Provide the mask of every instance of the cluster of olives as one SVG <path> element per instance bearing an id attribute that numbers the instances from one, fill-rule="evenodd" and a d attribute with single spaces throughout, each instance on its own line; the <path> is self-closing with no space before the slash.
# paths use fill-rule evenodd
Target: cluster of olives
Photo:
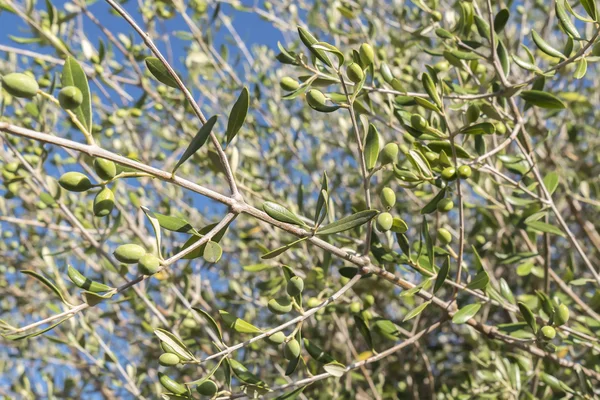
<path id="1" fill-rule="evenodd" d="M 11 73 L 4 76 L 2 82 L 2 86 L 6 92 L 17 98 L 23 98 L 30 99 L 37 95 L 40 87 L 34 76 L 28 72 L 26 73 Z M 61 106 L 66 110 L 72 110 L 78 108 L 83 102 L 83 95 L 80 89 L 74 86 L 65 86 L 59 91 L 58 100 Z M 47 81 L 42 83 L 46 86 Z"/>
<path id="2" fill-rule="evenodd" d="M 84 192 L 96 186 L 90 180 L 87 175 L 75 171 L 71 171 L 62 175 L 59 180 L 59 184 L 66 190 L 74 192 Z M 93 207 L 94 215 L 98 217 L 104 217 L 110 214 L 114 208 L 115 198 L 113 191 L 103 184 L 103 187 L 97 194 L 94 200 Z M 94 169 L 97 175 L 105 181 L 110 181 L 115 178 L 117 171 L 115 163 L 109 160 L 96 158 L 93 163 Z"/>
<path id="3" fill-rule="evenodd" d="M 160 267 L 160 259 L 151 253 L 147 253 L 145 249 L 141 246 L 136 244 L 125 244 L 118 247 L 113 254 L 118 261 L 127 264 L 138 264 L 138 272 L 144 275 L 152 275 L 156 273 Z"/>
<path id="4" fill-rule="evenodd" d="M 287 283 L 286 289 L 287 295 L 276 298 L 270 299 L 267 305 L 268 310 L 274 314 L 281 315 L 289 313 L 293 308 L 293 303 L 292 298 L 301 295 L 304 289 L 304 283 L 303 279 L 297 276 L 293 276 L 295 277 L 291 277 Z"/>
<path id="5" fill-rule="evenodd" d="M 11 198 L 15 196 L 19 189 L 20 185 L 18 181 L 20 164 L 17 162 L 10 162 L 3 165 L 2 171 L 2 177 L 7 190 L 5 194 L 5 198 Z"/>
<path id="6" fill-rule="evenodd" d="M 389 211 L 396 205 L 396 194 L 390 187 L 384 187 L 380 193 L 380 201 L 386 211 L 380 213 L 377 217 L 376 222 L 376 226 L 379 231 L 384 232 L 391 230 L 396 233 L 405 233 L 408 229 L 406 222 L 399 217 L 394 217 Z"/>
<path id="7" fill-rule="evenodd" d="M 570 312 L 568 308 L 565 304 L 560 304 L 556 310 L 552 310 L 552 322 L 554 326 L 559 326 L 563 325 L 568 321 L 570 316 Z M 554 327 L 550 325 L 545 325 L 539 330 L 538 335 L 538 339 L 544 342 L 548 342 L 554 339 L 556 335 L 556 331 Z"/>

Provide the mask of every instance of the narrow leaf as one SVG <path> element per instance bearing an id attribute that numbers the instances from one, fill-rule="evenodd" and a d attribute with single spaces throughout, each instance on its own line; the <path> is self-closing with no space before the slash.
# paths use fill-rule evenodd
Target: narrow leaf
<path id="1" fill-rule="evenodd" d="M 452 322 L 456 324 L 464 324 L 474 316 L 475 316 L 481 307 L 482 304 L 476 303 L 474 304 L 470 304 L 461 308 L 452 318 Z"/>
<path id="2" fill-rule="evenodd" d="M 162 62 L 158 58 L 154 57 L 148 57 L 144 60 L 148 69 L 155 78 L 160 82 L 168 86 L 175 88 L 179 87 L 176 80 L 172 76 Z"/>
<path id="3" fill-rule="evenodd" d="M 85 72 L 79 63 L 73 58 L 69 56 L 65 61 L 61 77 L 61 81 L 62 87 L 71 86 L 75 86 L 81 91 L 83 100 L 80 106 L 72 110 L 72 111 L 90 134 L 92 130 L 92 110 L 90 89 Z"/>
<path id="4" fill-rule="evenodd" d="M 213 116 L 201 127 L 184 153 L 176 164 L 172 172 L 174 174 L 181 164 L 182 164 L 188 159 L 205 144 L 217 120 L 217 116 Z"/>
<path id="5" fill-rule="evenodd" d="M 303 226 L 307 226 L 298 216 L 283 206 L 277 203 L 267 201 L 263 203 L 263 210 L 271 217 L 281 222 L 297 225 Z"/>
<path id="6" fill-rule="evenodd" d="M 529 90 L 521 92 L 520 97 L 529 103 L 536 106 L 541 108 L 552 109 L 564 109 L 566 106 L 561 100 L 552 94 L 543 91 L 535 90 Z"/>
<path id="7" fill-rule="evenodd" d="M 219 338 L 221 341 L 223 340 L 221 331 L 218 324 L 216 322 L 212 317 L 212 316 L 205 311 L 199 308 L 193 307 L 191 308 L 194 310 L 202 316 L 206 321 L 209 325 L 213 331 Z"/>
<path id="8" fill-rule="evenodd" d="M 378 214 L 378 211 L 374 210 L 364 210 L 359 212 L 343 218 L 325 226 L 320 229 L 316 232 L 319 235 L 325 235 L 337 233 L 352 229 L 359 226 L 365 224 Z"/>
<path id="9" fill-rule="evenodd" d="M 243 125 L 245 121 L 248 112 L 249 106 L 249 94 L 248 90 L 245 86 L 241 92 L 230 113 L 226 133 L 227 143 L 230 143 L 237 134 Z"/>
<path id="10" fill-rule="evenodd" d="M 54 292 L 61 300 L 65 304 L 70 306 L 70 305 L 62 293 L 54 283 L 44 276 L 34 271 L 28 270 L 22 270 L 21 273 L 34 277 Z"/>
<path id="11" fill-rule="evenodd" d="M 364 148 L 364 155 L 366 167 L 369 170 L 373 169 L 376 164 L 379 155 L 380 149 L 380 141 L 379 134 L 377 128 L 373 124 L 369 124 L 368 132 Z"/>
<path id="12" fill-rule="evenodd" d="M 432 301 L 428 301 L 423 303 L 414 309 L 412 310 L 404 317 L 403 322 L 407 321 L 415 317 L 421 313 L 431 302 Z"/>

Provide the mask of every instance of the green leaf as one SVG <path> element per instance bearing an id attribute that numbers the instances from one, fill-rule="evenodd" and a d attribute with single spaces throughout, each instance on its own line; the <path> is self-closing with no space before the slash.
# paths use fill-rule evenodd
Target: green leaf
<path id="1" fill-rule="evenodd" d="M 574 77 L 577 79 L 581 79 L 586 75 L 587 69 L 587 61 L 585 58 L 581 58 L 577 63 L 576 65 L 577 65 L 576 69 L 574 73 Z"/>
<path id="2" fill-rule="evenodd" d="M 374 168 L 378 159 L 379 154 L 380 150 L 380 141 L 379 134 L 377 128 L 373 124 L 369 124 L 368 134 L 367 135 L 364 150 L 364 155 L 366 167 L 369 171 Z"/>
<path id="3" fill-rule="evenodd" d="M 85 302 L 91 306 L 93 307 L 94 306 L 105 300 L 109 299 L 114 296 L 115 292 L 108 293 L 104 294 L 100 294 L 95 292 L 87 291 L 83 291 L 82 294 L 82 298 L 83 296 Z"/>
<path id="4" fill-rule="evenodd" d="M 431 302 L 432 301 L 428 301 L 423 303 L 414 309 L 412 310 L 404 317 L 403 322 L 407 321 L 415 317 L 421 313 Z"/>
<path id="5" fill-rule="evenodd" d="M 495 133 L 495 129 L 494 125 L 488 122 L 482 122 L 484 123 L 480 123 L 469 126 L 462 129 L 461 128 L 461 133 L 466 134 L 478 135 L 485 134 L 493 134 Z"/>
<path id="6" fill-rule="evenodd" d="M 390 340 L 395 341 L 398 339 L 398 334 L 399 334 L 397 326 L 392 322 L 388 320 L 382 319 L 374 321 L 373 326 L 374 330 L 382 336 Z"/>
<path id="7" fill-rule="evenodd" d="M 377 215 L 379 211 L 373 210 L 364 210 L 348 216 L 347 216 L 336 221 L 323 227 L 316 232 L 316 234 L 321 235 L 325 235 L 337 233 L 352 229 L 359 226 L 365 224 Z"/>
<path id="8" fill-rule="evenodd" d="M 202 256 L 206 262 L 211 263 L 215 263 L 219 261 L 222 255 L 222 250 L 221 246 L 217 243 L 212 241 L 208 241 L 205 245 L 204 251 Z"/>
<path id="9" fill-rule="evenodd" d="M 327 364 L 323 367 L 327 373 L 328 372 L 331 375 L 335 377 L 339 377 L 343 376 L 346 372 L 346 367 L 342 364 L 338 362 L 333 362 L 328 364 Z"/>
<path id="10" fill-rule="evenodd" d="M 216 322 L 212 317 L 212 316 L 205 311 L 199 308 L 193 307 L 192 308 L 192 309 L 201 315 L 206 321 L 215 334 L 218 336 L 221 341 L 223 341 L 222 333 L 220 329 L 218 324 Z"/>
<path id="11" fill-rule="evenodd" d="M 315 215 L 314 219 L 315 225 L 319 225 L 322 223 L 328 212 L 329 194 L 328 196 L 329 185 L 329 181 L 326 172 L 324 172 L 321 182 L 321 187 L 315 210 Z"/>
<path id="12" fill-rule="evenodd" d="M 434 258 L 433 241 L 429 232 L 429 229 L 427 221 L 425 216 L 423 216 L 422 231 L 423 236 L 426 244 L 428 260 L 430 266 L 434 266 Z"/>
<path id="13" fill-rule="evenodd" d="M 205 144 L 217 120 L 217 116 L 216 115 L 212 117 L 201 127 L 184 153 L 176 164 L 172 172 L 173 175 L 179 167 L 197 151 Z"/>
<path id="14" fill-rule="evenodd" d="M 91 95 L 86 73 L 80 65 L 74 58 L 69 56 L 65 61 L 61 77 L 61 81 L 62 87 L 71 86 L 75 86 L 81 91 L 83 100 L 81 105 L 72 111 L 90 134 L 92 131 L 92 114 Z"/>
<path id="15" fill-rule="evenodd" d="M 526 304 L 522 302 L 518 302 L 518 306 L 521 313 L 524 319 L 530 327 L 534 333 L 537 333 L 537 324 L 535 316 L 533 313 Z"/>
<path id="16" fill-rule="evenodd" d="M 420 212 L 422 215 L 425 214 L 429 214 L 435 211 L 436 211 L 436 207 L 438 202 L 445 197 L 445 194 L 447 189 L 445 188 L 444 188 L 437 193 L 422 209 Z"/>
<path id="17" fill-rule="evenodd" d="M 312 47 L 319 42 L 311 33 L 302 27 L 298 27 L 298 31 L 300 39 L 303 43 L 309 50 L 313 54 L 326 65 L 330 67 L 333 67 L 332 63 L 327 55 L 327 53 L 322 50 Z"/>
<path id="18" fill-rule="evenodd" d="M 531 221 L 526 223 L 527 226 L 537 231 L 541 232 L 554 234 L 560 236 L 565 237 L 565 235 L 562 230 L 555 226 L 548 223 L 546 223 L 542 221 Z"/>
<path id="19" fill-rule="evenodd" d="M 490 281 L 490 279 L 486 271 L 485 270 L 481 270 L 473 279 L 467 286 L 468 289 L 473 289 L 471 290 L 480 289 L 482 290 L 486 288 Z"/>
<path id="20" fill-rule="evenodd" d="M 154 332 L 159 339 L 170 347 L 180 359 L 188 361 L 193 360 L 194 358 L 193 354 L 189 351 L 183 342 L 178 337 L 171 333 L 163 329 L 159 328 L 154 331 Z"/>
<path id="21" fill-rule="evenodd" d="M 533 41 L 540 50 L 546 54 L 550 56 L 555 57 L 562 59 L 568 58 L 558 50 L 554 48 L 550 45 L 534 30 L 532 30 L 532 37 Z"/>
<path id="22" fill-rule="evenodd" d="M 452 155 L 452 148 L 450 142 L 446 141 L 428 141 L 427 146 L 433 151 L 439 154 L 442 150 L 447 154 Z M 458 145 L 455 145 L 456 152 L 458 158 L 467 159 L 472 157 L 465 149 Z"/>
<path id="23" fill-rule="evenodd" d="M 33 332 L 34 333 L 28 333 L 16 335 L 3 335 L 4 338 L 8 340 L 15 341 L 31 338 L 41 335 L 53 329 L 68 319 L 72 317 L 72 315 L 66 317 L 51 325 L 41 330 Z"/>
<path id="24" fill-rule="evenodd" d="M 434 295 L 443 285 L 448 275 L 450 262 L 450 256 L 448 255 L 445 260 L 443 264 L 441 269 L 438 272 L 435 282 L 433 291 Z"/>
<path id="25" fill-rule="evenodd" d="M 369 349 L 373 349 L 373 343 L 371 334 L 369 329 L 365 321 L 362 317 L 358 315 L 354 315 L 354 319 L 355 325 L 367 343 Z"/>
<path id="26" fill-rule="evenodd" d="M 306 227 L 307 225 L 295 214 L 283 206 L 277 203 L 266 201 L 268 202 L 264 202 L 262 208 L 269 216 L 278 221 L 291 224 L 298 225 Z"/>
<path id="27" fill-rule="evenodd" d="M 237 134 L 243 125 L 245 121 L 248 112 L 249 106 L 249 94 L 248 90 L 245 86 L 241 92 L 230 113 L 226 133 L 227 143 L 230 143 Z"/>
<path id="28" fill-rule="evenodd" d="M 230 366 L 236 377 L 241 381 L 247 384 L 254 385 L 261 387 L 267 387 L 266 383 L 261 380 L 255 375 L 250 372 L 243 364 L 234 359 L 229 359 Z"/>
<path id="29" fill-rule="evenodd" d="M 435 103 L 438 108 L 442 109 L 443 105 L 442 101 L 437 91 L 434 81 L 428 73 L 424 72 L 421 79 L 423 87 L 429 96 L 431 100 Z"/>
<path id="30" fill-rule="evenodd" d="M 528 90 L 520 93 L 520 97 L 527 102 L 533 105 L 541 108 L 552 109 L 563 109 L 567 106 L 558 98 L 552 94 L 543 91 L 535 90 Z"/>
<path id="31" fill-rule="evenodd" d="M 575 39 L 579 39 L 580 36 L 575 26 L 571 20 L 565 8 L 565 0 L 555 0 L 555 11 L 557 16 L 559 20 L 560 25 L 568 35 Z"/>
<path id="32" fill-rule="evenodd" d="M 28 270 L 22 270 L 21 273 L 34 277 L 54 292 L 61 300 L 65 305 L 71 306 L 62 293 L 54 283 L 44 276 L 34 271 Z"/>
<path id="33" fill-rule="evenodd" d="M 263 264 L 253 264 L 251 265 L 244 266 L 241 268 L 245 271 L 250 272 L 259 272 L 264 270 L 273 268 L 274 267 L 273 265 Z"/>
<path id="34" fill-rule="evenodd" d="M 510 62 L 509 53 L 504 44 L 501 40 L 498 40 L 498 43 L 496 51 L 505 76 L 508 76 L 510 72 Z"/>
<path id="35" fill-rule="evenodd" d="M 328 363 L 335 362 L 335 359 L 321 348 L 313 343 L 308 339 L 304 338 L 303 343 L 304 341 L 304 347 L 311 357 L 317 361 L 323 363 Z"/>
<path id="36" fill-rule="evenodd" d="M 344 64 L 345 58 L 342 52 L 336 47 L 328 43 L 324 42 L 317 42 L 311 46 L 312 49 L 317 50 L 322 50 L 326 52 L 334 54 L 337 57 L 338 61 L 338 69 Z"/>
<path id="37" fill-rule="evenodd" d="M 451 321 L 456 324 L 464 324 L 474 316 L 475 316 L 481 307 L 481 304 L 477 303 L 473 303 L 475 304 L 470 304 L 463 307 L 455 313 Z"/>
<path id="38" fill-rule="evenodd" d="M 148 69 L 155 78 L 160 82 L 168 86 L 175 88 L 179 88 L 177 82 L 171 75 L 167 69 L 162 62 L 158 58 L 154 57 L 148 57 L 144 60 Z"/>
<path id="39" fill-rule="evenodd" d="M 550 194 L 553 194 L 557 188 L 559 183 L 559 175 L 555 172 L 554 171 L 549 173 L 544 177 L 543 181 L 544 185 Z"/>
<path id="40" fill-rule="evenodd" d="M 501 278 L 499 283 L 500 287 L 500 292 L 503 298 L 504 297 L 510 304 L 515 304 L 515 299 L 513 294 L 507 282 L 504 278 Z"/>
<path id="41" fill-rule="evenodd" d="M 160 223 L 157 217 L 151 210 L 144 206 L 140 207 L 145 214 L 149 220 L 153 228 L 155 234 L 156 246 L 159 252 L 159 255 L 161 255 L 162 241 L 162 237 L 160 227 Z"/>
<path id="42" fill-rule="evenodd" d="M 280 255 L 297 244 L 302 242 L 308 239 L 308 237 L 305 237 L 298 239 L 286 245 L 276 249 L 268 252 L 261 256 L 262 259 L 269 259 L 274 258 Z"/>
<path id="43" fill-rule="evenodd" d="M 236 332 L 243 333 L 262 333 L 261 329 L 260 329 L 253 325 L 239 318 L 238 318 L 223 310 L 219 310 L 220 315 L 223 320 L 228 327 L 235 330 Z"/>
<path id="44" fill-rule="evenodd" d="M 113 288 L 104 284 L 97 282 L 92 281 L 84 276 L 78 271 L 69 264 L 67 274 L 72 282 L 77 286 L 81 288 L 95 293 L 100 292 L 104 292 L 112 290 Z"/>
<path id="45" fill-rule="evenodd" d="M 160 226 L 164 229 L 175 232 L 187 233 L 192 234 L 199 235 L 196 229 L 194 229 L 188 221 L 182 218 L 170 216 L 158 213 L 154 213 L 154 214 Z"/>
<path id="46" fill-rule="evenodd" d="M 596 5 L 595 0 L 580 0 L 580 2 L 583 7 L 588 15 L 595 21 L 597 20 L 597 9 Z"/>
<path id="47" fill-rule="evenodd" d="M 509 10 L 505 8 L 498 12 L 494 19 L 494 32 L 499 33 L 503 30 L 507 23 L 510 16 Z"/>

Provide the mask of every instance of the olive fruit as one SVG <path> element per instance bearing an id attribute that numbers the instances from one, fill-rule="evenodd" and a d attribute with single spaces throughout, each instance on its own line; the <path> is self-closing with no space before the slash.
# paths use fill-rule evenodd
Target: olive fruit
<path id="1" fill-rule="evenodd" d="M 136 263 L 147 253 L 143 247 L 136 244 L 125 244 L 118 247 L 113 254 L 117 260 L 123 263 L 130 264 Z"/>
<path id="2" fill-rule="evenodd" d="M 346 72 L 348 77 L 352 82 L 357 83 L 361 81 L 364 77 L 364 73 L 360 65 L 356 63 L 352 63 L 347 67 Z"/>
<path id="3" fill-rule="evenodd" d="M 196 389 L 200 395 L 209 397 L 213 397 L 217 392 L 218 391 L 218 387 L 216 383 L 212 380 L 209 379 L 205 381 L 198 385 Z"/>
<path id="4" fill-rule="evenodd" d="M 59 182 L 60 186 L 69 191 L 76 192 L 83 192 L 89 190 L 93 186 L 88 177 L 80 172 L 71 171 L 64 174 L 60 177 Z"/>
<path id="5" fill-rule="evenodd" d="M 160 260 L 154 255 L 150 253 L 147 253 L 139 258 L 138 265 L 138 272 L 144 275 L 152 275 L 156 273 L 160 267 Z"/>
<path id="6" fill-rule="evenodd" d="M 383 205 L 386 209 L 390 209 L 391 208 L 395 205 L 396 201 L 396 195 L 394 191 L 390 188 L 388 187 L 384 187 L 381 192 L 381 194 L 380 198 Z"/>
<path id="7" fill-rule="evenodd" d="M 427 129 L 429 125 L 428 121 L 425 118 L 418 114 L 412 114 L 411 117 L 411 124 L 413 128 L 419 131 L 423 131 Z"/>
<path id="8" fill-rule="evenodd" d="M 101 179 L 105 180 L 109 180 L 113 179 L 116 174 L 116 167 L 115 163 L 109 160 L 98 158 L 96 158 L 93 163 L 94 169 L 96 173 Z"/>
<path id="9" fill-rule="evenodd" d="M 457 178 L 456 169 L 453 167 L 447 167 L 442 170 L 441 176 L 443 180 L 448 181 L 452 181 L 456 179 Z"/>
<path id="10" fill-rule="evenodd" d="M 288 360 L 294 360 L 299 356 L 301 351 L 300 344 L 296 339 L 292 339 L 285 344 L 284 349 L 284 357 Z"/>
<path id="11" fill-rule="evenodd" d="M 396 143 L 387 143 L 383 148 L 380 154 L 380 160 L 382 164 L 391 164 L 389 163 L 395 164 L 398 158 L 399 148 Z"/>
<path id="12" fill-rule="evenodd" d="M 439 241 L 441 245 L 445 245 L 449 244 L 452 240 L 452 236 L 450 232 L 447 229 L 443 228 L 439 228 L 437 231 L 437 237 L 438 243 Z"/>
<path id="13" fill-rule="evenodd" d="M 175 381 L 168 376 L 160 372 L 159 373 L 159 380 L 162 386 L 170 392 L 176 394 L 181 395 L 187 392 L 187 388 L 182 384 Z"/>
<path id="14" fill-rule="evenodd" d="M 66 86 L 59 91 L 58 98 L 59 102 L 62 108 L 66 110 L 72 110 L 78 108 L 83 102 L 83 95 L 80 89 L 74 86 Z"/>
<path id="15" fill-rule="evenodd" d="M 495 129 L 495 133 L 502 135 L 506 133 L 506 128 L 505 124 L 501 123 L 502 122 L 498 122 L 494 124 Z"/>
<path id="16" fill-rule="evenodd" d="M 198 323 L 194 319 L 190 317 L 186 317 L 182 322 L 182 326 L 185 328 L 192 329 L 194 329 L 198 327 Z"/>
<path id="17" fill-rule="evenodd" d="M 389 67 L 386 63 L 382 63 L 379 70 L 380 73 L 386 82 L 389 83 L 394 79 L 393 75 Z"/>
<path id="18" fill-rule="evenodd" d="M 34 97 L 39 89 L 39 86 L 36 80 L 31 76 L 26 74 L 20 73 L 11 73 L 6 75 L 2 79 L 2 87 L 11 95 L 18 98 L 30 98 Z"/>
<path id="19" fill-rule="evenodd" d="M 368 294 L 364 297 L 363 301 L 366 309 L 367 308 L 370 307 L 374 304 L 375 300 L 374 296 L 370 294 Z"/>
<path id="20" fill-rule="evenodd" d="M 281 298 L 269 300 L 267 306 L 270 312 L 280 315 L 285 314 L 291 311 L 293 306 L 289 298 L 285 297 L 281 297 Z"/>
<path id="21" fill-rule="evenodd" d="M 175 354 L 171 353 L 163 353 L 159 358 L 159 364 L 163 366 L 173 366 L 178 365 L 180 361 L 179 357 Z"/>
<path id="22" fill-rule="evenodd" d="M 467 124 L 471 124 L 476 121 L 479 118 L 480 114 L 480 109 L 478 105 L 474 104 L 473 104 L 468 107 L 468 108 L 466 112 L 466 116 Z"/>
<path id="23" fill-rule="evenodd" d="M 359 49 L 359 56 L 362 64 L 365 66 L 371 65 L 374 61 L 375 57 L 374 49 L 371 45 L 367 43 L 362 43 Z"/>
<path id="24" fill-rule="evenodd" d="M 278 345 L 282 344 L 285 340 L 286 337 L 284 333 L 280 331 L 279 331 L 265 338 L 268 342 L 274 345 Z"/>
<path id="25" fill-rule="evenodd" d="M 361 310 L 361 304 L 358 302 L 352 302 L 349 308 L 351 312 L 356 314 L 360 312 Z"/>
<path id="26" fill-rule="evenodd" d="M 106 187 L 97 194 L 94 200 L 93 207 L 94 215 L 98 217 L 104 217 L 110 214 L 114 206 L 115 200 L 114 193 L 108 188 Z"/>
<path id="27" fill-rule="evenodd" d="M 437 22 L 441 21 L 443 17 L 441 12 L 436 10 L 437 11 L 433 11 L 431 14 L 432 19 Z"/>
<path id="28" fill-rule="evenodd" d="M 454 206 L 454 204 L 452 200 L 448 198 L 447 198 L 440 200 L 437 204 L 437 210 L 440 212 L 444 212 L 444 213 L 448 212 L 452 210 Z"/>
<path id="29" fill-rule="evenodd" d="M 307 301 L 306 305 L 310 308 L 314 308 L 320 305 L 322 301 L 315 297 L 310 297 Z"/>
<path id="30" fill-rule="evenodd" d="M 554 318 L 555 325 L 559 326 L 565 324 L 569 319 L 569 310 L 567 306 L 563 304 L 561 304 L 557 309 Z"/>
<path id="31" fill-rule="evenodd" d="M 393 222 L 393 218 L 391 214 L 387 212 L 384 212 L 379 214 L 376 221 L 376 225 L 379 231 L 383 231 L 382 232 L 390 230 L 392 226 Z"/>
<path id="32" fill-rule="evenodd" d="M 307 93 L 306 97 L 308 104 L 313 108 L 317 109 L 321 107 L 326 106 L 326 98 L 324 94 L 320 91 L 316 89 L 312 89 Z"/>
<path id="33" fill-rule="evenodd" d="M 551 340 L 556 336 L 556 331 L 553 327 L 549 326 L 545 326 L 541 328 L 541 333 L 544 338 L 544 339 Z"/>
<path id="34" fill-rule="evenodd" d="M 299 295 L 303 292 L 304 288 L 304 283 L 303 279 L 297 276 L 294 276 L 288 281 L 286 289 L 289 296 L 295 296 Z"/>
<path id="35" fill-rule="evenodd" d="M 290 77 L 286 76 L 287 77 L 282 78 L 280 82 L 280 87 L 284 90 L 289 91 L 293 91 L 297 90 L 300 86 L 299 82 L 294 79 Z"/>
<path id="36" fill-rule="evenodd" d="M 469 165 L 463 165 L 458 168 L 458 176 L 462 179 L 467 179 L 472 176 L 472 171 Z"/>

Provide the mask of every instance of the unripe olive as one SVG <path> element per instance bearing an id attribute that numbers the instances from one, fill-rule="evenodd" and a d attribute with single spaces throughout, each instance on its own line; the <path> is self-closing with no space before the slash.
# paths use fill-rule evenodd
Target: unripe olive
<path id="1" fill-rule="evenodd" d="M 495 129 L 495 133 L 502 135 L 506 133 L 506 128 L 505 124 L 501 123 L 502 122 L 498 122 L 494 124 Z"/>
<path id="2" fill-rule="evenodd" d="M 472 176 L 472 171 L 470 167 L 467 165 L 463 165 L 458 168 L 458 176 L 462 179 L 467 179 Z"/>
<path id="3" fill-rule="evenodd" d="M 285 344 L 284 349 L 284 357 L 288 360 L 295 360 L 300 354 L 301 349 L 299 343 L 296 339 L 292 339 Z"/>
<path id="4" fill-rule="evenodd" d="M 118 247 L 113 254 L 117 260 L 123 263 L 130 264 L 137 263 L 146 253 L 144 248 L 136 244 L 126 244 Z"/>
<path id="5" fill-rule="evenodd" d="M 285 77 L 281 79 L 280 83 L 280 87 L 284 90 L 289 91 L 293 91 L 297 90 L 300 86 L 299 82 L 294 79 L 290 77 Z"/>
<path id="6" fill-rule="evenodd" d="M 2 79 L 2 87 L 11 95 L 18 98 L 30 98 L 34 97 L 39 89 L 39 86 L 36 80 L 31 76 L 26 74 L 20 73 L 11 73 L 6 75 Z"/>
<path id="7" fill-rule="evenodd" d="M 430 164 L 436 163 L 438 161 L 439 157 L 439 156 L 437 153 L 429 151 L 428 150 L 425 154 L 425 158 L 427 159 Z"/>
<path id="8" fill-rule="evenodd" d="M 379 231 L 384 232 L 390 230 L 392 226 L 393 222 L 393 217 L 390 213 L 386 212 L 379 214 L 376 221 L 376 225 Z"/>
<path id="9" fill-rule="evenodd" d="M 69 191 L 76 192 L 83 192 L 89 190 L 92 186 L 92 184 L 87 176 L 79 172 L 72 171 L 64 174 L 60 177 L 59 182 L 60 186 Z"/>
<path id="10" fill-rule="evenodd" d="M 445 245 L 449 244 L 452 240 L 452 236 L 450 232 L 447 229 L 443 228 L 439 228 L 437 231 L 437 237 L 438 243 L 439 241 L 441 245 Z"/>
<path id="11" fill-rule="evenodd" d="M 293 306 L 289 298 L 285 297 L 281 297 L 281 298 L 269 300 L 268 304 L 268 308 L 272 313 L 280 315 L 285 314 L 291 311 Z"/>
<path id="12" fill-rule="evenodd" d="M 392 189 L 388 187 L 384 187 L 381 192 L 381 194 L 380 198 L 383 205 L 388 209 L 392 208 L 396 203 L 396 195 L 395 193 Z"/>
<path id="13" fill-rule="evenodd" d="M 364 73 L 360 65 L 356 63 L 352 63 L 347 67 L 346 72 L 348 77 L 352 82 L 357 83 L 361 81 L 364 77 Z"/>
<path id="14" fill-rule="evenodd" d="M 392 225 L 391 230 L 396 233 L 404 233 L 408 231 L 408 226 L 405 221 L 398 217 L 394 217 Z"/>
<path id="15" fill-rule="evenodd" d="M 550 326 L 545 326 L 541 328 L 541 333 L 544 338 L 548 340 L 552 340 L 556 336 L 556 332 L 554 328 Z"/>
<path id="16" fill-rule="evenodd" d="M 457 178 L 456 169 L 453 167 L 448 167 L 444 169 L 441 174 L 442 179 L 446 181 L 452 181 L 456 179 Z"/>
<path id="17" fill-rule="evenodd" d="M 559 326 L 565 324 L 569 319 L 569 314 L 570 314 L 569 310 L 567 306 L 563 304 L 561 304 L 557 309 L 554 318 L 555 325 Z"/>
<path id="18" fill-rule="evenodd" d="M 320 305 L 321 303 L 321 302 L 318 298 L 312 297 L 308 299 L 306 305 L 310 308 L 314 308 Z"/>
<path id="19" fill-rule="evenodd" d="M 368 43 L 364 43 L 360 46 L 359 51 L 359 53 L 360 59 L 363 65 L 367 66 L 372 64 L 374 62 L 375 56 L 373 47 L 369 44 Z"/>
<path id="20" fill-rule="evenodd" d="M 150 253 L 147 253 L 139 258 L 138 265 L 138 272 L 144 275 L 152 275 L 156 273 L 160 267 L 160 260 L 154 255 Z"/>
<path id="21" fill-rule="evenodd" d="M 370 307 L 374 304 L 375 300 L 374 296 L 370 294 L 368 294 L 364 297 L 363 301 L 366 309 L 367 308 Z"/>
<path id="22" fill-rule="evenodd" d="M 96 158 L 93 163 L 94 169 L 96 173 L 101 179 L 105 180 L 109 180 L 113 179 L 116 174 L 116 167 L 115 163 L 109 160 L 104 159 L 100 158 Z"/>
<path id="23" fill-rule="evenodd" d="M 114 206 L 115 199 L 114 194 L 109 188 L 106 187 L 97 194 L 94 200 L 93 207 L 94 215 L 98 217 L 104 217 L 110 214 Z"/>
<path id="24" fill-rule="evenodd" d="M 379 156 L 382 164 L 391 164 L 389 163 L 395 164 L 398 158 L 399 148 L 396 143 L 387 143 L 384 147 Z"/>
<path id="25" fill-rule="evenodd" d="M 8 171 L 9 172 L 14 173 L 18 170 L 19 166 L 19 163 L 15 162 L 11 162 L 4 165 L 4 170 Z"/>
<path id="26" fill-rule="evenodd" d="M 443 17 L 441 13 L 442 12 L 435 10 L 437 11 L 433 11 L 431 14 L 432 19 L 437 22 L 441 21 Z"/>
<path id="27" fill-rule="evenodd" d="M 190 317 L 186 317 L 182 322 L 182 326 L 189 329 L 194 329 L 198 327 L 198 323 L 192 318 Z"/>
<path id="28" fill-rule="evenodd" d="M 478 105 L 474 104 L 473 104 L 468 107 L 468 108 L 466 112 L 466 116 L 467 124 L 471 124 L 476 121 L 479 118 L 480 114 L 480 109 Z"/>
<path id="29" fill-rule="evenodd" d="M 212 380 L 211 381 L 210 379 L 203 382 L 199 385 L 198 385 L 196 389 L 200 395 L 209 397 L 213 397 L 217 392 L 218 391 L 218 387 L 216 383 Z"/>
<path id="30" fill-rule="evenodd" d="M 424 131 L 429 125 L 428 121 L 425 118 L 418 114 L 412 114 L 411 117 L 411 124 L 413 128 L 419 131 Z"/>
<path id="31" fill-rule="evenodd" d="M 361 310 L 361 304 L 358 302 L 352 302 L 349 308 L 351 312 L 356 314 L 360 312 Z"/>
<path id="32" fill-rule="evenodd" d="M 179 357 L 175 354 L 171 353 L 163 353 L 159 358 L 159 364 L 163 366 L 173 366 L 178 365 L 180 361 Z"/>
<path id="33" fill-rule="evenodd" d="M 307 101 L 310 106 L 314 108 L 318 108 L 326 105 L 326 98 L 324 94 L 320 91 L 316 89 L 312 89 L 307 93 L 306 97 Z"/>
<path id="34" fill-rule="evenodd" d="M 279 331 L 267 337 L 266 336 L 265 340 L 274 345 L 278 345 L 282 344 L 285 340 L 286 337 L 284 333 L 280 331 Z"/>
<path id="35" fill-rule="evenodd" d="M 74 86 L 66 86 L 59 91 L 58 98 L 59 102 L 62 108 L 66 110 L 70 110 L 78 108 L 82 104 L 83 100 L 83 95 L 80 89 Z"/>
<path id="36" fill-rule="evenodd" d="M 162 386 L 170 392 L 176 394 L 181 395 L 187 392 L 186 386 L 175 381 L 168 376 L 160 372 L 159 373 L 159 380 Z"/>
<path id="37" fill-rule="evenodd" d="M 388 83 L 394 79 L 393 75 L 389 67 L 386 63 L 381 63 L 381 65 L 379 71 L 382 76 L 387 83 Z"/>
<path id="38" fill-rule="evenodd" d="M 447 198 L 440 200 L 437 204 L 437 210 L 440 212 L 446 213 L 452 210 L 454 206 L 454 204 L 452 200 L 448 198 Z"/>
<path id="39" fill-rule="evenodd" d="M 289 296 L 295 296 L 300 295 L 303 291 L 304 287 L 304 283 L 303 279 L 297 276 L 294 276 L 288 281 L 286 289 Z"/>

